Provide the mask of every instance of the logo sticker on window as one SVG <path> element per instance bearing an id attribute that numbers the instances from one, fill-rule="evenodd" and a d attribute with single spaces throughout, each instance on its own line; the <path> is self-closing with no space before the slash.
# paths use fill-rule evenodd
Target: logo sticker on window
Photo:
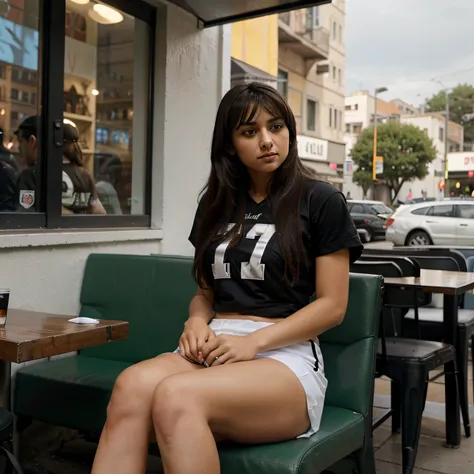
<path id="1" fill-rule="evenodd" d="M 35 191 L 33 190 L 21 190 L 20 193 L 19 197 L 20 205 L 26 209 L 28 209 L 34 205 L 35 201 Z"/>

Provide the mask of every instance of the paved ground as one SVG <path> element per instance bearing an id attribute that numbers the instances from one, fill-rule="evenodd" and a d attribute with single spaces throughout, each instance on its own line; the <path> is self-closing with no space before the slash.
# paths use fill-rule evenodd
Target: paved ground
<path id="1" fill-rule="evenodd" d="M 443 447 L 445 433 L 444 412 L 444 376 L 430 384 L 422 428 L 422 434 L 417 458 L 415 474 L 472 474 L 474 470 L 474 438 L 466 439 L 463 434 L 461 448 L 454 450 Z M 90 471 L 96 445 L 82 440 L 71 431 L 54 431 L 54 436 L 47 432 L 44 425 L 37 425 L 28 432 L 26 455 L 30 467 L 35 467 L 34 473 L 63 474 L 86 474 Z M 374 438 L 376 450 L 377 468 L 378 474 L 401 474 L 401 435 L 391 435 L 390 420 L 375 431 Z M 389 407 L 390 382 L 386 379 L 376 380 L 376 390 L 375 405 L 379 407 Z M 162 473 L 158 459 L 150 457 L 148 474 L 157 474 Z M 55 452 L 58 445 L 57 440 L 65 436 L 70 439 L 59 451 Z M 469 371 L 470 387 L 470 403 L 473 404 L 472 381 L 472 367 Z M 474 419 L 474 408 L 471 404 L 471 418 Z M 374 413 L 380 413 L 380 408 L 375 408 Z"/>

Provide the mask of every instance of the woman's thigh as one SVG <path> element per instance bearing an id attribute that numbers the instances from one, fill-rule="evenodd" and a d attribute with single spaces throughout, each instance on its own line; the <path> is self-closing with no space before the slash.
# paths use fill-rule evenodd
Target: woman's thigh
<path id="1" fill-rule="evenodd" d="M 275 442 L 294 438 L 308 430 L 310 424 L 307 409 L 306 395 L 302 385 L 293 371 L 284 364 L 274 359 L 264 358 L 250 361 L 224 365 L 172 376 L 162 382 L 155 393 L 154 403 L 159 405 L 163 411 L 174 407 L 179 411 L 176 404 L 186 404 L 193 410 L 199 410 L 207 419 L 213 433 L 220 439 L 225 439 L 243 443 L 258 443 Z M 159 417 L 160 409 L 154 415 Z"/>

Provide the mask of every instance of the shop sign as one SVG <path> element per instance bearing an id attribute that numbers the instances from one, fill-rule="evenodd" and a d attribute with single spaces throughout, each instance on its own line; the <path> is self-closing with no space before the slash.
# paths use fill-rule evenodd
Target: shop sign
<path id="1" fill-rule="evenodd" d="M 328 141 L 306 136 L 300 135 L 297 138 L 298 149 L 299 157 L 303 159 L 317 161 L 328 161 Z"/>
<path id="2" fill-rule="evenodd" d="M 452 153 L 448 154 L 448 172 L 459 172 L 466 171 L 464 172 L 474 171 L 474 152 L 462 152 L 458 153 Z"/>

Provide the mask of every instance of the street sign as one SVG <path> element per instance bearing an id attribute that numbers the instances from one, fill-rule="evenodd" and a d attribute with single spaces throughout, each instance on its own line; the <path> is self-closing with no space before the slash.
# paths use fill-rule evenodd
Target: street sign
<path id="1" fill-rule="evenodd" d="M 383 174 L 384 167 L 383 158 L 384 157 L 378 156 L 376 158 L 376 175 Z"/>

